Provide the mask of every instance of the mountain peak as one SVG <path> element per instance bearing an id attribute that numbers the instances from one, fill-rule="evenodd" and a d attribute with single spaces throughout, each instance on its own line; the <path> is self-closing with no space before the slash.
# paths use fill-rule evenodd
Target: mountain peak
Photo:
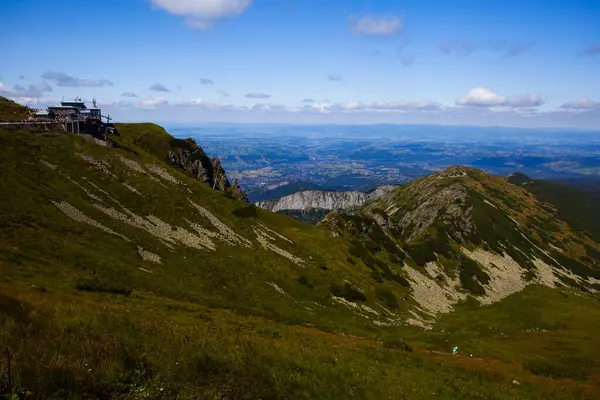
<path id="1" fill-rule="evenodd" d="M 587 290 L 594 281 L 588 277 L 600 277 L 600 263 L 581 253 L 583 247 L 592 255 L 598 246 L 593 239 L 582 232 L 575 232 L 566 221 L 562 221 L 553 207 L 537 198 L 525 187 L 515 185 L 508 179 L 488 174 L 478 169 L 456 166 L 452 166 L 440 172 L 414 181 L 363 207 L 362 213 L 333 215 L 325 222 L 338 234 L 344 235 L 350 228 L 354 237 L 358 236 L 368 243 L 365 247 L 376 249 L 383 245 L 369 242 L 374 235 L 379 242 L 386 237 L 402 249 L 406 259 L 403 269 L 409 276 L 421 276 L 422 270 L 442 269 L 449 277 L 458 276 L 460 288 L 476 296 L 484 303 L 497 301 L 533 283 L 554 287 L 566 284 Z M 393 260 L 396 256 L 393 244 L 387 243 L 384 251 L 391 251 Z M 442 290 L 446 287 L 430 281 L 426 286 L 428 291 L 437 286 Z M 528 179 L 524 174 L 515 174 L 513 178 Z M 384 232 L 374 234 L 378 229 Z"/>
<path id="2" fill-rule="evenodd" d="M 451 166 L 436 174 L 438 177 L 445 178 L 457 178 L 467 176 L 467 168 L 462 166 L 454 165 L 456 166 Z"/>

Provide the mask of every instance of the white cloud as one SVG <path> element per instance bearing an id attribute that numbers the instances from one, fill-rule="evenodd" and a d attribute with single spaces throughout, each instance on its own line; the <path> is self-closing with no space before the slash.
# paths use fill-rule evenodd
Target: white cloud
<path id="1" fill-rule="evenodd" d="M 431 101 L 390 101 L 388 102 L 375 102 L 371 103 L 353 102 L 335 104 L 327 107 L 327 109 L 332 111 L 355 112 L 394 112 L 398 113 L 415 112 L 432 112 L 442 110 L 442 105 L 439 103 Z"/>
<path id="2" fill-rule="evenodd" d="M 560 108 L 565 110 L 574 111 L 585 111 L 596 110 L 600 111 L 600 102 L 596 102 L 592 101 L 587 98 L 583 98 L 576 101 L 572 101 L 562 104 Z"/>
<path id="3" fill-rule="evenodd" d="M 237 16 L 244 12 L 252 3 L 253 0 L 148 0 L 155 6 L 172 14 L 185 17 L 186 24 L 192 28 L 202 30 L 210 30 L 218 19 L 229 18 Z"/>
<path id="4" fill-rule="evenodd" d="M 506 97 L 500 96 L 494 92 L 487 88 L 479 87 L 470 90 L 467 95 L 463 97 L 457 101 L 457 105 L 465 106 L 486 107 L 499 106 L 503 105 L 506 101 Z"/>
<path id="5" fill-rule="evenodd" d="M 434 101 L 394 101 L 364 102 L 359 101 L 331 103 L 327 101 L 316 101 L 312 103 L 299 102 L 295 105 L 289 105 L 258 102 L 249 106 L 235 105 L 209 101 L 199 98 L 178 102 L 170 102 L 160 97 L 153 97 L 137 101 L 123 101 L 105 102 L 107 111 L 117 119 L 124 121 L 162 121 L 196 123 L 201 121 L 210 122 L 227 121 L 231 122 L 336 123 L 388 123 L 498 126 L 531 127 L 574 127 L 596 129 L 600 124 L 600 103 L 585 99 L 567 103 L 559 110 L 551 111 L 539 111 L 537 107 L 527 107 L 526 105 L 540 103 L 539 97 L 535 95 L 525 95 L 512 98 L 496 95 L 496 97 L 488 95 L 488 100 L 499 97 L 505 100 L 501 105 L 477 107 L 443 105 Z M 43 102 L 38 99 L 22 99 L 21 103 L 35 105 L 38 109 Z"/>
<path id="6" fill-rule="evenodd" d="M 200 78 L 200 81 L 201 85 L 210 85 L 214 84 L 214 81 L 212 79 L 204 78 Z"/>
<path id="7" fill-rule="evenodd" d="M 134 104 L 135 109 L 136 108 L 145 109 L 152 109 L 156 108 L 160 106 L 168 105 L 168 101 L 165 98 L 161 97 L 150 97 L 139 101 Z"/>
<path id="8" fill-rule="evenodd" d="M 57 86 L 66 87 L 94 87 L 113 86 L 113 83 L 111 81 L 104 79 L 99 79 L 95 80 L 76 78 L 69 75 L 63 72 L 49 71 L 40 76 L 44 79 L 55 82 Z"/>
<path id="9" fill-rule="evenodd" d="M 2 96 L 12 100 L 20 104 L 38 108 L 44 108 L 52 104 L 51 100 L 43 97 L 44 92 L 53 90 L 49 85 L 46 88 L 47 83 L 33 85 L 29 85 L 27 89 L 19 85 L 15 85 L 14 87 L 9 87 L 0 82 L 0 96 Z"/>
<path id="10" fill-rule="evenodd" d="M 198 108 L 215 111 L 225 111 L 242 110 L 246 107 L 241 107 L 228 104 L 218 103 L 214 102 L 206 101 L 200 98 L 190 100 L 177 103 L 175 103 L 174 106 L 184 107 L 188 106 Z"/>
<path id="11" fill-rule="evenodd" d="M 130 92 L 125 92 L 120 95 L 123 97 L 128 97 L 133 98 L 138 97 L 136 93 Z"/>
<path id="12" fill-rule="evenodd" d="M 523 108 L 538 107 L 544 104 L 545 102 L 542 96 L 538 94 L 522 94 L 517 96 L 509 97 L 507 100 L 506 106 L 510 107 L 519 108 Z"/>
<path id="13" fill-rule="evenodd" d="M 0 94 L 5 93 L 9 93 L 7 92 L 14 90 L 9 87 L 8 87 L 1 82 L 0 83 Z"/>
<path id="14" fill-rule="evenodd" d="M 346 110 L 350 111 L 354 110 L 358 110 L 362 111 L 366 109 L 367 106 L 360 102 L 346 102 L 348 103 L 339 104 L 335 104 L 328 108 L 338 110 Z"/>
<path id="15" fill-rule="evenodd" d="M 43 108 L 43 106 L 48 106 L 52 104 L 53 103 L 51 100 L 42 98 L 33 97 L 9 97 L 9 98 L 18 103 L 23 105 L 32 106 L 37 106 Z"/>
<path id="16" fill-rule="evenodd" d="M 168 106 L 172 109 L 182 109 L 190 107 L 197 109 L 216 111 L 267 112 L 301 113 L 299 112 L 312 113 L 321 113 L 325 114 L 338 113 L 346 114 L 351 113 L 395 113 L 399 114 L 414 113 L 428 113 L 437 112 L 443 110 L 443 106 L 439 103 L 431 101 L 398 101 L 365 103 L 361 102 L 351 102 L 331 104 L 325 101 L 317 102 L 318 101 L 306 102 L 300 106 L 292 106 L 274 103 L 256 103 L 249 106 L 240 106 L 229 104 L 207 101 L 199 98 L 173 103 L 168 103 L 167 100 L 161 97 L 153 97 L 133 103 L 120 102 L 114 105 L 121 106 L 131 106 L 141 109 L 152 109 L 162 106 Z"/>
<path id="17" fill-rule="evenodd" d="M 198 105 L 203 103 L 202 99 L 201 98 L 198 98 L 178 103 L 176 104 L 179 105 Z"/>
<path id="18" fill-rule="evenodd" d="M 538 94 L 524 94 L 512 97 L 501 96 L 488 88 L 482 87 L 477 87 L 470 90 L 467 95 L 457 100 L 456 105 L 467 107 L 477 107 L 486 108 L 497 107 L 520 108 L 525 108 L 538 107 L 544 104 L 544 99 Z"/>
<path id="19" fill-rule="evenodd" d="M 298 109 L 298 111 L 301 111 L 307 113 L 312 113 L 319 112 L 323 114 L 330 114 L 331 112 L 331 106 L 328 101 L 324 101 L 316 102 L 318 101 L 314 101 L 303 105 L 303 106 Z"/>
<path id="20" fill-rule="evenodd" d="M 260 92 L 253 92 L 246 94 L 246 98 L 262 99 L 266 99 L 272 97 L 268 94 L 267 94 Z"/>
<path id="21" fill-rule="evenodd" d="M 106 100 L 100 99 L 97 101 L 97 105 L 101 107 L 112 106 L 116 105 L 117 104 L 115 101 L 111 100 Z"/>
<path id="22" fill-rule="evenodd" d="M 341 76 L 336 74 L 331 74 L 333 75 L 328 75 L 326 78 L 326 80 L 333 82 L 338 82 L 343 80 L 343 76 L 342 78 Z"/>
<path id="23" fill-rule="evenodd" d="M 295 112 L 299 110 L 298 108 L 294 107 L 289 107 L 284 105 L 276 104 L 266 104 L 259 103 L 251 105 L 248 109 L 250 111 L 282 111 Z"/>
<path id="24" fill-rule="evenodd" d="M 367 16 L 351 21 L 353 32 L 365 35 L 388 36 L 392 35 L 403 29 L 403 23 L 399 18 L 394 16 L 382 17 Z"/>
<path id="25" fill-rule="evenodd" d="M 13 100 L 21 104 L 34 105 L 41 105 L 50 103 L 49 99 L 43 97 L 45 94 L 52 91 L 52 87 L 47 83 L 43 82 L 36 84 L 29 85 L 26 87 L 19 85 L 15 85 L 11 87 L 6 86 L 0 81 L 0 96 L 3 96 Z"/>

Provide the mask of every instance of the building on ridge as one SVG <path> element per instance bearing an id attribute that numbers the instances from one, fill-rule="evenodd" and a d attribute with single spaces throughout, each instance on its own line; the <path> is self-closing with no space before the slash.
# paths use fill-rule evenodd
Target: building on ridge
<path id="1" fill-rule="evenodd" d="M 89 109 L 81 98 L 77 97 L 72 101 L 62 101 L 59 106 L 49 106 L 46 111 L 39 111 L 34 114 L 34 119 L 57 119 L 74 121 L 97 120 L 101 120 L 102 116 L 101 113 L 101 109 L 97 107 L 96 100 L 93 100 L 93 107 Z"/>

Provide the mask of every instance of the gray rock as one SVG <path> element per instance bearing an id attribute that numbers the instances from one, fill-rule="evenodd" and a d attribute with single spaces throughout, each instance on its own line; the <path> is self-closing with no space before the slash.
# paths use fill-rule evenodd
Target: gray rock
<path id="1" fill-rule="evenodd" d="M 237 182 L 232 186 L 221 164 L 220 160 L 216 157 L 209 158 L 200 146 L 199 147 L 193 139 L 189 138 L 184 140 L 176 139 L 171 142 L 168 157 L 171 164 L 183 170 L 193 177 L 214 189 L 227 194 L 234 198 L 247 203 L 248 201 L 246 194 L 241 188 Z"/>
<path id="2" fill-rule="evenodd" d="M 370 192 L 352 191 L 335 191 L 313 190 L 302 191 L 289 195 L 283 197 L 277 200 L 257 202 L 256 206 L 275 212 L 283 210 L 306 210 L 314 208 L 332 210 L 343 210 L 361 206 L 372 200 L 379 198 L 398 187 L 394 185 L 383 185 Z"/>

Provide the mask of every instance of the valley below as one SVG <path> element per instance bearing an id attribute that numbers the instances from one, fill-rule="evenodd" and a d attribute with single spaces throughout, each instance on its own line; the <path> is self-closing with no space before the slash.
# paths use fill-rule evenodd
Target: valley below
<path id="1" fill-rule="evenodd" d="M 176 137 L 197 139 L 206 151 L 219 157 L 231 176 L 242 181 L 251 202 L 276 199 L 303 190 L 353 190 L 368 191 L 385 184 L 403 184 L 454 165 L 473 166 L 492 174 L 504 176 L 516 171 L 520 171 L 535 179 L 565 180 L 591 187 L 598 182 L 600 163 L 598 156 L 600 145 L 595 131 L 574 131 L 555 129 L 525 129 L 490 127 L 461 127 L 426 125 L 307 125 L 303 126 L 268 124 L 215 124 L 195 127 L 173 127 L 168 131 Z"/>

